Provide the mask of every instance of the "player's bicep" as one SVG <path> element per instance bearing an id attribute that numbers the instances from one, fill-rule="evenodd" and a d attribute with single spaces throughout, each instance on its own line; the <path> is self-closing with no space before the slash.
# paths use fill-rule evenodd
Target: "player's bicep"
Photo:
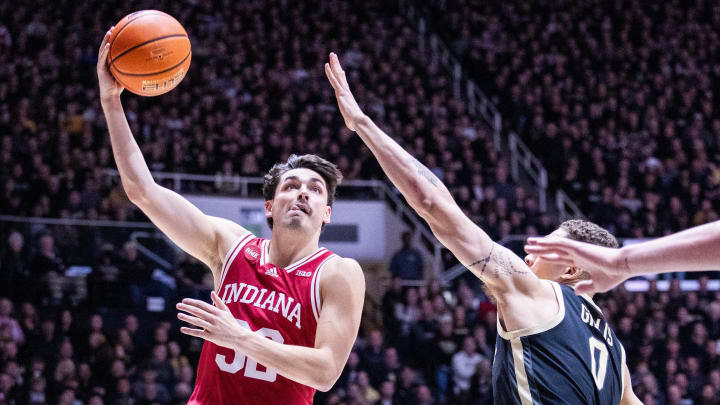
<path id="1" fill-rule="evenodd" d="M 315 347 L 329 351 L 331 361 L 331 369 L 333 381 L 338 378 L 346 362 L 357 335 L 361 318 L 365 292 L 365 278 L 359 265 L 355 260 L 338 258 L 328 263 L 328 267 L 322 272 L 320 281 L 321 295 L 321 305 L 316 333 Z"/>
<path id="2" fill-rule="evenodd" d="M 240 226 L 230 221 L 206 215 L 200 210 L 179 194 L 161 186 L 157 185 L 141 199 L 134 201 L 155 225 L 170 239 L 182 249 L 202 261 L 214 270 L 218 266 L 227 244 L 246 231 Z"/>

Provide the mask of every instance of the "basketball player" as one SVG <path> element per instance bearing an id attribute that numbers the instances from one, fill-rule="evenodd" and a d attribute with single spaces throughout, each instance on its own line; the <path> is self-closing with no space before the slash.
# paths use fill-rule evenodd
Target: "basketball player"
<path id="1" fill-rule="evenodd" d="M 314 155 L 291 156 L 288 162 L 275 165 L 265 177 L 263 188 L 266 216 L 273 233 L 270 240 L 258 238 L 236 223 L 204 214 L 180 195 L 155 183 L 129 128 L 120 99 L 123 88 L 111 76 L 106 63 L 108 31 L 100 49 L 97 68 L 102 106 L 107 122 L 114 155 L 124 189 L 130 199 L 177 245 L 206 264 L 212 271 L 215 288 L 211 295 L 214 306 L 201 301 L 186 299 L 176 307 L 182 311 L 177 317 L 197 327 L 182 327 L 182 333 L 206 339 L 199 363 L 195 389 L 189 404 L 311 404 L 315 390 L 328 390 L 339 376 L 348 357 L 358 331 L 365 291 L 364 277 L 358 263 L 351 259 L 342 258 L 318 246 L 321 229 L 330 221 L 335 189 L 342 176 L 333 164 Z"/>
<path id="2" fill-rule="evenodd" d="M 427 221 L 436 237 L 485 284 L 498 305 L 498 334 L 493 372 L 493 387 L 496 404 L 593 404 L 597 405 L 624 404 L 640 404 L 630 385 L 624 350 L 598 308 L 589 296 L 578 297 L 567 284 L 572 284 L 585 273 L 581 268 L 552 264 L 529 255 L 524 261 L 506 248 L 493 242 L 485 232 L 464 215 L 440 180 L 374 124 L 361 110 L 350 91 L 345 75 L 335 54 L 331 54 L 329 63 L 325 65 L 326 74 L 334 89 L 339 107 L 348 128 L 358 134 L 373 153 L 390 179 L 420 216 Z M 597 225 L 582 221 L 567 221 L 553 232 L 554 236 L 579 239 L 608 246 L 618 246 L 614 237 Z"/>
<path id="3" fill-rule="evenodd" d="M 575 286 L 576 292 L 580 294 L 590 291 L 608 291 L 633 276 L 644 274 L 657 274 L 678 271 L 704 271 L 720 269 L 720 220 L 671 235 L 643 243 L 627 246 L 620 249 L 611 249 L 561 238 L 529 238 L 526 251 L 550 262 L 568 266 L 580 267 L 588 271 L 590 279 L 582 281 Z"/>

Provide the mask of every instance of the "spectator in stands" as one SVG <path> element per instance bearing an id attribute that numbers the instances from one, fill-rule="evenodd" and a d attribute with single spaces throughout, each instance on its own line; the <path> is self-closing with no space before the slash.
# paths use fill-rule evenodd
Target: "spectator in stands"
<path id="1" fill-rule="evenodd" d="M 30 262 L 30 271 L 34 280 L 39 280 L 41 283 L 41 288 L 34 290 L 38 291 L 37 302 L 41 302 L 45 305 L 51 305 L 56 306 L 61 304 L 67 285 L 66 280 L 64 275 L 66 267 L 62 258 L 57 253 L 55 247 L 54 238 L 49 234 L 42 234 L 39 239 L 39 250 L 33 257 Z"/>
<path id="2" fill-rule="evenodd" d="M 396 405 L 399 403 L 394 399 L 395 393 L 395 386 L 394 382 L 385 380 L 387 381 L 382 381 L 380 393 L 380 398 L 373 405 Z"/>
<path id="3" fill-rule="evenodd" d="M 0 296 L 12 297 L 14 299 L 20 299 L 22 292 L 27 291 L 30 278 L 28 265 L 27 250 L 24 242 L 24 238 L 20 232 L 11 231 L 7 239 L 7 245 L 3 250 L 0 259 L 0 265 L 3 269 L 0 280 Z"/>
<path id="4" fill-rule="evenodd" d="M 390 272 L 392 276 L 405 280 L 418 280 L 422 279 L 424 270 L 422 257 L 419 251 L 412 246 L 412 234 L 409 232 L 403 232 L 401 236 L 402 242 L 402 247 L 392 257 L 390 268 Z"/>
<path id="5" fill-rule="evenodd" d="M 454 389 L 453 393 L 455 397 L 462 401 L 466 401 L 468 397 L 472 378 L 475 374 L 478 366 L 484 357 L 477 353 L 474 339 L 468 336 L 463 341 L 463 346 L 462 351 L 457 352 L 452 359 L 452 365 Z"/>
<path id="6" fill-rule="evenodd" d="M 14 342 L 22 344 L 25 340 L 25 335 L 18 321 L 13 316 L 13 303 L 7 298 L 0 298 L 0 330 L 5 331 L 10 339 Z"/>

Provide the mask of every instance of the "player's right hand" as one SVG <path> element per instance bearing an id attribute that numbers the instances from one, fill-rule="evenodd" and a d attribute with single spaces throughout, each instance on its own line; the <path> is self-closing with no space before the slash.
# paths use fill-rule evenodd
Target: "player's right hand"
<path id="1" fill-rule="evenodd" d="M 585 270 L 590 274 L 590 279 L 578 282 L 574 287 L 577 294 L 607 292 L 632 276 L 621 255 L 621 250 L 591 244 L 558 237 L 544 237 L 542 238 L 529 238 L 525 247 L 526 252 L 549 262 L 575 267 Z"/>
<path id="2" fill-rule="evenodd" d="M 109 39 L 114 28 L 114 26 L 105 34 L 99 50 L 97 66 L 97 70 L 100 94 L 101 100 L 110 100 L 116 98 L 118 98 L 124 89 L 124 87 L 117 82 L 110 72 L 107 61 L 107 56 L 110 48 Z"/>

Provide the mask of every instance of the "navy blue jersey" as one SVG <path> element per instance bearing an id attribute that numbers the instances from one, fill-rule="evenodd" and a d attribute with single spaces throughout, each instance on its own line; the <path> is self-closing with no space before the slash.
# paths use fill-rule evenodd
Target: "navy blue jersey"
<path id="1" fill-rule="evenodd" d="M 590 298 L 576 296 L 572 288 L 552 282 L 561 309 L 556 316 L 544 325 L 506 333 L 498 322 L 498 333 L 493 370 L 493 388 L 496 405 L 520 404 L 525 405 L 555 404 L 590 405 L 618 405 L 624 389 L 622 374 L 625 357 L 624 349 L 597 307 Z"/>

